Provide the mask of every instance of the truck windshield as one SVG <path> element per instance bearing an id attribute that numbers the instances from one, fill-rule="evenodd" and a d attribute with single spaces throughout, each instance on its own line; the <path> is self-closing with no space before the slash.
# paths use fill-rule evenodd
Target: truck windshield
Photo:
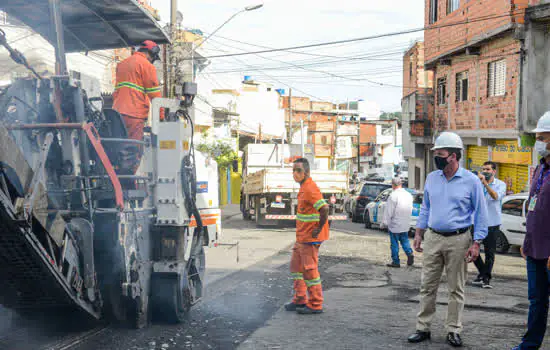
<path id="1" fill-rule="evenodd" d="M 372 198 L 376 198 L 380 193 L 386 189 L 390 188 L 392 186 L 381 184 L 365 184 L 362 189 L 360 195 L 361 196 Z"/>

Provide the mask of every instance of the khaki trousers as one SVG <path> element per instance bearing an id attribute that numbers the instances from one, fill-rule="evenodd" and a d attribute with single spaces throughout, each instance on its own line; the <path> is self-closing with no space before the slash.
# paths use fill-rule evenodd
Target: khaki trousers
<path id="1" fill-rule="evenodd" d="M 462 315 L 464 307 L 465 297 L 464 292 L 467 273 L 467 264 L 465 257 L 467 251 L 471 245 L 472 241 L 470 231 L 456 236 L 446 237 L 427 230 L 425 235 L 421 286 L 420 295 L 420 311 L 417 316 L 417 322 L 416 329 L 420 331 L 429 331 L 434 314 L 436 310 L 436 301 L 437 293 L 443 271 L 445 268 L 447 279 L 449 296 L 447 316 L 445 325 L 448 332 L 460 333 L 462 329 Z"/>

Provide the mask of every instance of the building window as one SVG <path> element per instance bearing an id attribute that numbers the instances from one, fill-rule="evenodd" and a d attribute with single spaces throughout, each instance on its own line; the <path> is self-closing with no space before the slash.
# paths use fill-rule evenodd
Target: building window
<path id="1" fill-rule="evenodd" d="M 412 56 L 412 54 L 410 58 L 411 62 L 409 64 L 409 76 L 411 81 L 411 85 L 413 83 L 412 78 L 413 80 L 413 69 Z"/>
<path id="2" fill-rule="evenodd" d="M 488 68 L 488 96 L 492 97 L 495 96 L 505 96 L 506 66 L 506 60 L 501 60 L 493 62 L 489 63 Z"/>
<path id="3" fill-rule="evenodd" d="M 437 81 L 437 103 L 440 105 L 445 105 L 447 101 L 446 82 L 446 78 L 439 78 Z"/>
<path id="4" fill-rule="evenodd" d="M 437 22 L 438 18 L 438 0 L 430 0 L 430 7 L 429 20 L 429 24 L 433 24 L 433 23 Z"/>
<path id="5" fill-rule="evenodd" d="M 447 14 L 449 14 L 453 12 L 459 8 L 460 6 L 460 0 L 447 0 Z"/>
<path id="6" fill-rule="evenodd" d="M 457 102 L 462 101 L 464 101 L 468 100 L 468 72 L 461 72 L 456 75 L 456 100 Z"/>

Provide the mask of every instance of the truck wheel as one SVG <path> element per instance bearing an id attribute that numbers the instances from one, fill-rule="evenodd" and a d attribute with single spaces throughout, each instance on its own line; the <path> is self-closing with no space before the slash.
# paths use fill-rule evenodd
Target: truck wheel
<path id="1" fill-rule="evenodd" d="M 260 212 L 260 198 L 256 198 L 255 201 L 255 221 L 257 226 L 261 226 L 262 224 L 262 215 Z"/>
<path id="2" fill-rule="evenodd" d="M 357 223 L 358 222 L 358 218 L 356 212 L 355 208 L 354 210 L 353 208 L 352 211 L 351 218 L 353 223 Z"/>

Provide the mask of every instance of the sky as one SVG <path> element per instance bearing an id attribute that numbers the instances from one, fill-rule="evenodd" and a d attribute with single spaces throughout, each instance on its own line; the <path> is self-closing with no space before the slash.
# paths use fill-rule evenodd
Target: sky
<path id="1" fill-rule="evenodd" d="M 263 3 L 263 7 L 258 10 L 240 13 L 204 44 L 202 54 L 206 56 L 263 50 L 260 46 L 272 48 L 280 48 L 364 37 L 422 27 L 424 19 L 424 0 L 399 0 L 383 1 L 361 0 L 199 0 L 195 1 L 178 0 L 178 9 L 183 15 L 182 27 L 202 30 L 206 34 L 210 33 L 235 13 L 247 6 Z M 293 96 L 308 96 L 316 100 L 339 102 L 361 99 L 377 102 L 383 111 L 391 112 L 401 110 L 402 87 L 402 55 L 417 40 L 422 40 L 422 32 L 416 33 L 315 48 L 222 58 L 212 58 L 209 66 L 202 74 L 221 87 L 227 81 L 250 75 L 254 80 L 272 83 L 276 88 L 293 89 Z M 160 11 L 161 21 L 168 22 L 170 17 L 170 0 L 151 0 L 151 4 Z"/>

